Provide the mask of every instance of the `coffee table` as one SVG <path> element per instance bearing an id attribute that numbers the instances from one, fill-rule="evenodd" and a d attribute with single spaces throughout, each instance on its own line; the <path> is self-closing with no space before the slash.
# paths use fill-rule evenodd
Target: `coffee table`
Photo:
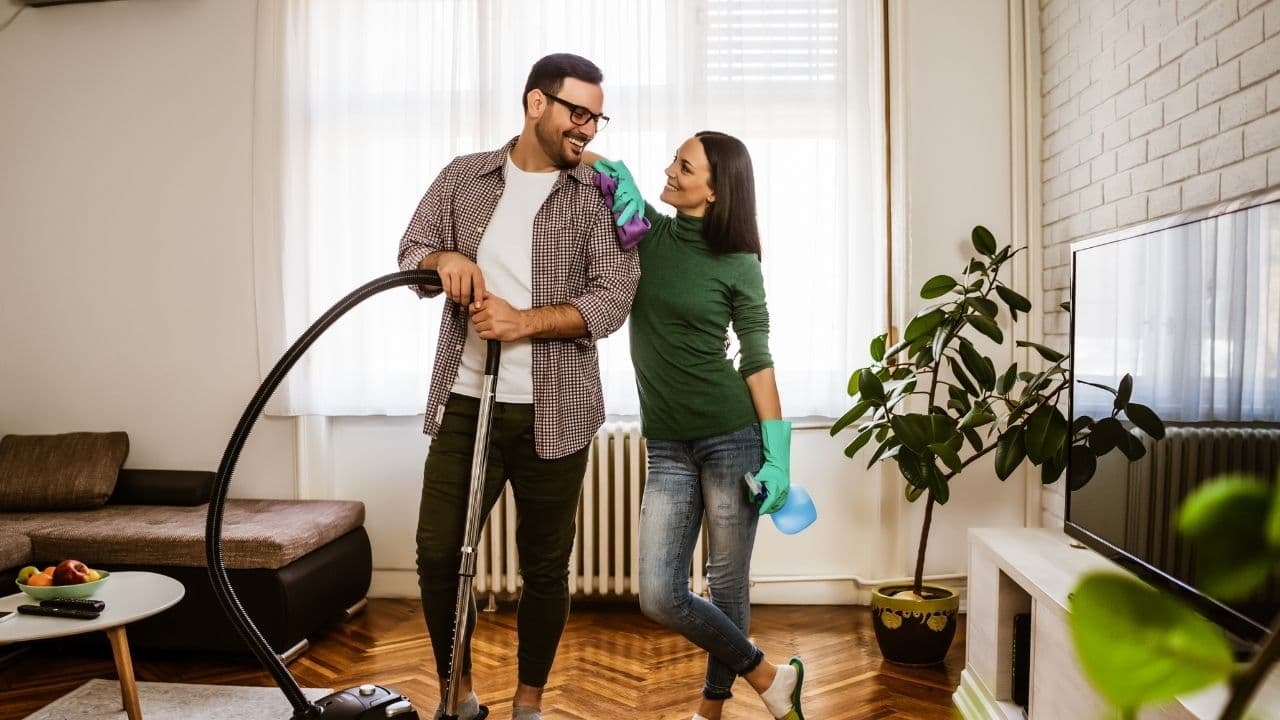
<path id="1" fill-rule="evenodd" d="M 110 641 L 121 686 L 122 701 L 129 720 L 141 720 L 142 715 L 125 630 L 127 624 L 159 613 L 180 601 L 185 591 L 183 585 L 176 580 L 156 573 L 137 571 L 115 572 L 93 597 L 104 602 L 106 607 L 99 617 L 93 620 L 58 618 L 20 614 L 0 624 L 0 645 L 47 639 L 104 630 Z M 23 593 L 0 597 L 0 610 L 15 610 L 18 605 L 39 603 Z"/>

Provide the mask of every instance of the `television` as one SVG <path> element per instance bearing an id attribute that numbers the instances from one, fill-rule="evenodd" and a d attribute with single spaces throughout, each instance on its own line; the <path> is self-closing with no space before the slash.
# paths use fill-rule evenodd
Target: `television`
<path id="1" fill-rule="evenodd" d="M 1153 586 L 1176 594 L 1236 638 L 1243 653 L 1257 648 L 1280 610 L 1280 581 L 1275 580 L 1249 599 L 1230 601 L 1211 595 L 1197 582 L 1196 547 L 1176 531 L 1177 513 L 1188 494 L 1215 476 L 1230 472 L 1246 472 L 1274 484 L 1280 471 L 1280 188 L 1273 188 L 1233 202 L 1108 233 L 1072 244 L 1070 419 L 1110 417 L 1115 397 L 1089 382 L 1116 388 L 1125 374 L 1133 375 L 1132 400 L 1152 408 L 1164 421 L 1167 436 L 1158 441 L 1143 435 L 1147 454 L 1132 463 L 1118 451 L 1099 458 L 1096 473 L 1083 485 L 1066 490 L 1065 533 L 1128 569 Z"/>

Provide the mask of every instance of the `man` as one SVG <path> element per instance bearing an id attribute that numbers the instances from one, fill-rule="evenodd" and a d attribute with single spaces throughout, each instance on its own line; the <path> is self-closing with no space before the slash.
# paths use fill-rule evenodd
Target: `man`
<path id="1" fill-rule="evenodd" d="M 456 158 L 441 172 L 420 203 L 399 246 L 400 269 L 437 269 L 443 287 L 415 287 L 420 296 L 447 295 L 423 430 L 434 438 L 426 461 L 417 535 L 419 583 L 442 690 L 448 676 L 461 544 L 487 339 L 503 341 L 483 506 L 486 517 L 508 479 L 511 483 L 518 516 L 516 536 L 523 585 L 518 612 L 519 682 L 513 700 L 513 720 L 540 720 L 542 693 L 569 613 L 568 566 L 589 440 L 605 420 L 595 341 L 619 329 L 627 316 L 640 274 L 636 253 L 621 251 L 610 212 L 593 182 L 595 172 L 581 164 L 582 151 L 604 125 L 602 73 L 592 62 L 572 54 L 542 57 L 531 69 L 522 99 L 526 114 L 521 134 L 499 150 Z M 471 613 L 459 685 L 459 716 L 465 720 L 484 716 L 471 687 Z"/>

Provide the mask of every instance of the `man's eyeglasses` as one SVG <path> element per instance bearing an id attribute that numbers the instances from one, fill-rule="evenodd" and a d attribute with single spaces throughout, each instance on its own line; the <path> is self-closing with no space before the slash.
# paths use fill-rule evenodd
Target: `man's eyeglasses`
<path id="1" fill-rule="evenodd" d="M 596 128 L 597 132 L 603 130 L 609 122 L 610 118 L 606 115 L 594 113 L 587 108 L 567 101 L 552 94 L 544 91 L 543 95 L 548 98 L 565 106 L 570 111 L 570 119 L 572 123 L 578 126 L 583 126 L 592 120 L 596 120 Z"/>

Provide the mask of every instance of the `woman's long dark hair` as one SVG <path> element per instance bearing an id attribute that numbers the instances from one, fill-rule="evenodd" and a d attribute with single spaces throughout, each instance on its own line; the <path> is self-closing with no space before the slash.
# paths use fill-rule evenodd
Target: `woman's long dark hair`
<path id="1" fill-rule="evenodd" d="M 761 257 L 761 247 L 757 221 L 753 170 L 750 156 L 745 145 L 735 137 L 717 131 L 702 131 L 695 134 L 702 144 L 710 166 L 710 185 L 717 198 L 710 206 L 704 219 L 702 231 L 704 239 L 713 254 L 748 253 Z"/>

